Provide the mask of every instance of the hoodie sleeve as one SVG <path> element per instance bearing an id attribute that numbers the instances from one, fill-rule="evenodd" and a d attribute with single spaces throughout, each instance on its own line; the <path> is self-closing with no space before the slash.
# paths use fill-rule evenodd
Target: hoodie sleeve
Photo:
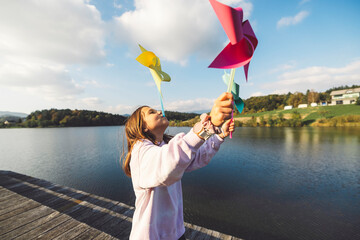
<path id="1" fill-rule="evenodd" d="M 187 167 L 185 171 L 188 172 L 201 168 L 207 165 L 220 148 L 220 146 L 224 141 L 225 140 L 221 138 L 216 134 L 215 134 L 209 138 L 198 150 L 196 153 L 194 158 L 190 165 Z"/>
<path id="2" fill-rule="evenodd" d="M 168 186 L 178 181 L 182 178 L 184 172 L 192 162 L 196 155 L 199 148 L 204 142 L 191 129 L 187 134 L 181 133 L 174 136 L 168 143 L 158 147 L 148 140 L 143 140 L 136 143 L 133 148 L 130 165 L 132 176 L 137 183 L 142 188 L 151 188 L 159 186 Z"/>

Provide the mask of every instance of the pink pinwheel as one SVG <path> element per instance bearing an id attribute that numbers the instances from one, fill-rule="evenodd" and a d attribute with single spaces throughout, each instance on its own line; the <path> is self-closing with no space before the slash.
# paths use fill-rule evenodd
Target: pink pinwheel
<path id="1" fill-rule="evenodd" d="M 211 68 L 216 68 L 227 69 L 236 68 L 244 66 L 245 76 L 247 81 L 249 64 L 258 43 L 257 39 L 248 20 L 243 22 L 243 11 L 241 7 L 236 8 L 232 8 L 219 2 L 215 0 L 209 0 L 228 37 L 230 42 L 214 60 L 209 66 Z"/>
<path id="2" fill-rule="evenodd" d="M 215 0 L 209 0 L 228 37 L 230 42 L 213 61 L 208 68 L 232 69 L 230 74 L 225 73 L 223 77 L 224 81 L 228 86 L 227 92 L 232 92 L 234 99 L 235 105 L 241 114 L 244 107 L 244 104 L 242 100 L 239 96 L 239 85 L 235 83 L 235 88 L 233 87 L 234 81 L 235 69 L 244 66 L 245 77 L 247 82 L 249 64 L 258 43 L 258 41 L 248 20 L 243 22 L 243 11 L 241 7 L 236 8 L 232 8 Z M 230 132 L 230 138 L 232 138 L 232 132 Z M 233 111 L 232 113 L 232 122 L 233 120 Z"/>

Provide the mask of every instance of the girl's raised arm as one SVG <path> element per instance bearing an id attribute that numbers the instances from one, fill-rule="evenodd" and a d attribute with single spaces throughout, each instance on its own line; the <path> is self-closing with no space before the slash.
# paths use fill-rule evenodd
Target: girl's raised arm
<path id="1" fill-rule="evenodd" d="M 140 141 L 133 147 L 131 163 L 130 164 L 133 180 L 137 181 L 137 184 L 142 188 L 151 188 L 159 186 L 168 186 L 180 180 L 185 170 L 192 162 L 199 148 L 204 143 L 191 129 L 188 134 L 181 133 L 174 136 L 174 138 L 169 141 L 169 143 L 162 146 L 157 146 L 147 140 Z"/>

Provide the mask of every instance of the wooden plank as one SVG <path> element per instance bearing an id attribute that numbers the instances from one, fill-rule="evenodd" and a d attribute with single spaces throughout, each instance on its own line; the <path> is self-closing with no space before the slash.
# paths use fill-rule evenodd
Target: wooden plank
<path id="1" fill-rule="evenodd" d="M 9 207 L 15 205 L 19 204 L 19 202 L 24 201 L 29 198 L 27 198 L 19 194 L 10 199 L 9 200 L 13 202 L 2 202 L 2 206 L 0 208 L 1 209 Z M 47 195 L 47 193 L 39 189 L 34 189 L 36 190 L 30 192 L 32 193 L 32 198 L 30 199 L 34 199 L 37 202 L 41 202 L 42 198 L 43 200 L 45 199 L 50 200 L 50 196 Z"/>
<path id="2" fill-rule="evenodd" d="M 28 200 L 24 200 L 19 204 L 13 205 L 7 208 L 0 211 L 0 221 L 2 221 L 8 219 L 12 217 L 20 214 L 27 211 L 40 206 L 41 204 L 34 201 L 30 199 L 26 199 Z M 0 224 L 2 224 L 1 222 Z"/>
<path id="3" fill-rule="evenodd" d="M 0 198 L 0 205 L 1 203 L 2 202 L 9 199 L 10 198 L 11 198 L 16 194 L 18 193 L 13 192 L 8 190 L 9 194 Z"/>
<path id="4" fill-rule="evenodd" d="M 95 220 L 95 221 L 88 225 L 92 225 L 90 226 L 94 228 L 100 229 L 102 225 L 106 224 L 106 223 L 114 218 L 114 216 L 108 213 L 107 215 L 106 213 L 100 217 L 96 219 Z"/>
<path id="5" fill-rule="evenodd" d="M 27 191 L 20 193 L 22 196 L 27 197 L 41 203 L 49 200 L 50 199 L 55 199 L 58 197 L 55 195 L 51 194 L 51 189 L 44 189 L 39 187 L 35 188 L 31 186 L 27 186 L 31 189 L 28 191 Z"/>
<path id="6" fill-rule="evenodd" d="M 17 173 L 18 172 L 6 171 L 2 171 L 0 174 L 6 176 L 10 177 L 15 178 L 21 181 L 27 181 L 28 179 L 32 179 L 33 177 L 23 174 Z"/>
<path id="7" fill-rule="evenodd" d="M 109 213 L 103 218 L 99 219 L 90 226 L 92 226 L 104 232 L 113 236 L 117 236 L 122 232 L 128 233 L 126 234 L 129 235 L 131 228 L 131 221 L 129 221 L 127 216 L 115 213 Z"/>
<path id="8" fill-rule="evenodd" d="M 0 185 L 5 188 L 8 188 L 6 187 L 11 186 L 20 182 L 22 182 L 18 180 L 10 177 L 8 176 L 3 176 L 5 175 L 1 176 L 0 177 Z"/>
<path id="9" fill-rule="evenodd" d="M 12 197 L 13 198 L 9 198 L 6 200 L 1 202 L 0 209 L 0 211 L 5 209 L 14 205 L 16 205 L 25 200 L 27 199 L 25 198 L 20 195 L 17 194 Z"/>
<path id="10" fill-rule="evenodd" d="M 0 170 L 0 239 L 58 239 L 121 239 L 128 238 L 131 230 L 131 222 L 134 211 L 134 207 L 119 202 L 71 188 L 62 186 L 46 181 L 23 175 L 16 173 Z M 185 223 L 186 228 L 185 235 L 186 239 L 201 239 L 205 240 L 222 239 L 239 239 L 228 235 L 187 223 Z"/>
<path id="11" fill-rule="evenodd" d="M 0 175 L 0 185 L 6 188 L 12 187 L 14 185 L 18 183 L 23 183 L 24 181 L 14 178 L 13 178 L 10 176 L 6 176 L 2 175 L 1 177 Z"/>
<path id="12" fill-rule="evenodd" d="M 196 239 L 203 240 L 209 240 L 211 236 L 211 230 L 207 229 L 201 228 L 200 233 L 200 237 L 199 237 Z"/>
<path id="13" fill-rule="evenodd" d="M 9 197 L 10 196 L 14 195 L 15 193 L 1 186 L 0 187 L 0 202 Z"/>
<path id="14" fill-rule="evenodd" d="M 100 234 L 102 233 L 102 232 L 94 228 L 90 228 L 88 229 L 84 232 L 78 235 L 75 239 L 78 240 L 85 240 L 92 239 L 96 237 Z"/>
<path id="15" fill-rule="evenodd" d="M 89 226 L 83 223 L 82 223 L 72 228 L 55 238 L 52 239 L 55 240 L 67 240 L 72 239 L 79 235 L 90 228 Z"/>
<path id="16" fill-rule="evenodd" d="M 35 193 L 40 191 L 37 190 L 37 189 L 30 186 L 22 182 L 18 182 L 17 184 L 10 187 L 8 188 L 10 189 L 5 189 L 13 194 L 9 196 L 14 196 L 14 194 L 17 194 L 25 196 L 36 196 Z M 8 197 L 4 197 L 6 198 L 2 199 L 3 201 L 7 199 L 8 199 Z"/>
<path id="17" fill-rule="evenodd" d="M 1 236 L 2 239 L 12 239 L 27 233 L 31 231 L 31 230 L 40 226 L 43 224 L 48 222 L 54 218 L 55 218 L 61 213 L 55 212 L 50 213 L 50 214 L 40 218 L 28 223 L 21 226 Z M 31 238 L 30 237 L 28 234 L 27 239 Z"/>
<path id="18" fill-rule="evenodd" d="M 117 218 L 117 219 L 110 222 L 110 224 L 104 225 L 105 228 L 100 229 L 107 233 L 111 233 L 111 235 L 115 236 L 120 239 L 128 238 L 130 234 L 132 225 L 131 221 L 124 219 Z"/>
<path id="19" fill-rule="evenodd" d="M 10 231 L 27 223 L 49 214 L 55 211 L 45 206 L 40 206 L 15 216 L 9 218 L 1 222 L 0 229 L 0 235 L 4 234 Z"/>
<path id="20" fill-rule="evenodd" d="M 200 227 L 195 225 L 191 225 L 191 227 L 190 231 L 186 237 L 190 239 L 198 239 L 196 238 L 201 236 L 201 235 L 200 231 L 199 233 Z"/>
<path id="21" fill-rule="evenodd" d="M 93 207 L 95 205 L 90 205 L 90 207 L 88 207 L 87 211 L 86 211 L 82 214 L 75 217 L 74 217 L 76 220 L 81 221 L 91 226 L 91 225 L 96 219 L 100 218 L 107 213 L 103 212 L 102 211 L 102 207 L 97 206 Z"/>
<path id="22" fill-rule="evenodd" d="M 33 185 L 35 185 L 39 187 L 47 188 L 51 188 L 51 187 L 55 186 L 55 184 L 45 180 L 34 178 L 32 178 L 25 181 L 25 182 L 29 183 Z"/>
<path id="23" fill-rule="evenodd" d="M 47 231 L 37 236 L 36 239 L 40 239 L 45 240 L 52 239 L 73 228 L 80 224 L 82 224 L 81 223 L 73 219 L 69 219 L 71 220 L 66 221 Z"/>
<path id="24" fill-rule="evenodd" d="M 46 234 L 46 232 L 50 231 L 54 228 L 55 228 L 61 224 L 62 224 L 71 219 L 68 215 L 59 213 L 60 214 L 51 219 L 43 224 L 39 225 L 41 226 L 36 227 L 20 236 L 21 237 L 15 238 L 18 240 L 26 240 L 34 238 L 36 238 L 39 236 Z"/>
<path id="25" fill-rule="evenodd" d="M 220 239 L 220 233 L 216 231 L 213 231 L 212 233 L 212 237 L 209 239 L 213 240 Z"/>
<path id="26" fill-rule="evenodd" d="M 14 179 L 15 182 L 11 182 L 11 184 L 2 184 L 3 187 L 9 190 L 14 192 L 19 193 L 23 191 L 25 191 L 29 189 L 29 187 L 22 182 L 18 182 L 20 181 Z"/>
<path id="27" fill-rule="evenodd" d="M 104 233 L 102 233 L 96 237 L 92 239 L 95 240 L 111 240 L 120 239 L 118 238 L 117 238 L 103 232 Z"/>
<path id="28" fill-rule="evenodd" d="M 134 211 L 135 208 L 127 205 L 120 202 L 119 201 L 117 205 L 115 205 L 115 207 L 111 210 L 117 213 L 125 215 L 132 218 Z"/>

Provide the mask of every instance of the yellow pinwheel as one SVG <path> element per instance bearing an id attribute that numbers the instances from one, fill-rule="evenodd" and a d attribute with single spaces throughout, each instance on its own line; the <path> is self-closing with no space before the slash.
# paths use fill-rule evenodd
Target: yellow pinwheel
<path id="1" fill-rule="evenodd" d="M 162 111 L 163 116 L 165 116 L 165 114 L 163 104 L 161 88 L 161 81 L 170 82 L 171 80 L 170 76 L 166 73 L 162 71 L 161 67 L 160 60 L 153 52 L 149 51 L 148 51 L 139 44 L 139 46 L 142 52 L 136 59 L 139 62 L 143 65 L 147 67 L 148 67 L 157 86 L 159 92 Z"/>

